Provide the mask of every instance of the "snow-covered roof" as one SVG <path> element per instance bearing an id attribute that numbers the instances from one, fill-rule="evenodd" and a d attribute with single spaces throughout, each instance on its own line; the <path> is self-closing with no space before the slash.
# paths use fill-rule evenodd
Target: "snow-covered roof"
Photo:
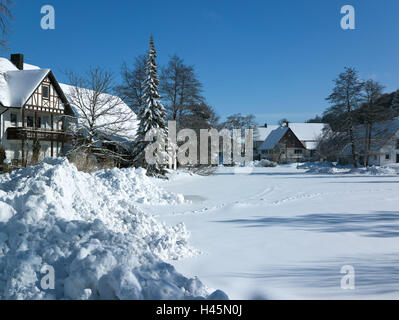
<path id="1" fill-rule="evenodd" d="M 0 57 L 0 103 L 6 107 L 16 107 L 21 108 L 48 74 L 52 76 L 51 69 L 42 69 L 37 66 L 29 64 L 24 64 L 24 70 L 19 70 L 9 59 Z M 98 121 L 99 125 L 106 123 L 113 123 L 117 122 L 117 118 L 124 115 L 131 115 L 132 121 L 129 121 L 120 126 L 124 129 L 125 137 L 131 140 L 135 137 L 137 129 L 137 118 L 135 114 L 119 97 L 114 97 L 120 100 L 120 104 L 115 108 L 116 110 L 115 115 L 108 115 Z M 57 84 L 57 89 L 61 90 L 63 99 L 68 99 L 68 94 L 72 87 L 66 84 Z M 81 116 L 81 114 L 76 106 L 71 106 L 73 113 L 77 116 Z"/>
<path id="2" fill-rule="evenodd" d="M 36 89 L 44 79 L 50 71 L 49 69 L 34 69 L 33 66 L 28 70 L 18 70 L 7 58 L 0 58 L 0 103 L 6 107 L 14 107 L 18 108 L 22 107 Z"/>
<path id="3" fill-rule="evenodd" d="M 308 150 L 315 150 L 317 147 L 317 141 L 318 137 L 322 135 L 323 130 L 327 124 L 319 123 L 289 123 L 289 127 L 294 133 L 300 141 L 304 143 L 304 144 Z M 254 135 L 254 140 L 259 142 L 261 141 L 265 142 L 269 138 L 270 134 L 282 126 L 276 125 L 269 125 L 266 127 L 259 127 Z M 274 135 L 271 139 L 274 139 Z M 268 141 L 274 141 L 270 140 Z M 261 145 L 264 146 L 264 144 Z"/>
<path id="4" fill-rule="evenodd" d="M 47 69 L 37 69 L 39 70 L 8 71 L 5 77 L 8 84 L 9 94 L 8 101 L 4 105 L 12 107 L 22 107 L 29 98 L 35 91 L 36 89 L 45 78 L 51 70 Z"/>
<path id="5" fill-rule="evenodd" d="M 322 134 L 323 129 L 325 128 L 326 124 L 320 123 L 289 123 L 289 127 L 293 131 L 300 141 L 316 141 L 318 137 Z M 279 125 L 269 125 L 266 127 L 261 127 L 257 128 L 257 133 L 255 136 L 255 141 L 265 141 L 269 134 L 273 131 L 279 128 Z"/>
<path id="6" fill-rule="evenodd" d="M 324 129 L 326 125 L 322 123 L 289 123 L 289 127 L 293 131 L 300 141 L 316 141 L 318 137 L 322 135 L 323 129 Z"/>
<path id="7" fill-rule="evenodd" d="M 268 137 L 271 132 L 280 127 L 277 125 L 269 125 L 266 127 L 258 127 L 254 133 L 254 140 L 257 141 L 261 141 L 263 142 Z"/>
<path id="8" fill-rule="evenodd" d="M 97 125 L 100 126 L 106 123 L 111 125 L 108 126 L 112 129 L 113 124 L 121 129 L 121 136 L 115 137 L 112 138 L 116 139 L 121 138 L 124 140 L 133 140 L 135 139 L 138 126 L 138 122 L 136 114 L 132 111 L 130 107 L 124 103 L 122 99 L 116 96 L 113 97 L 119 100 L 117 105 L 111 114 L 104 115 L 99 117 L 97 121 Z M 70 85 L 66 84 L 60 83 L 60 86 L 69 101 L 71 102 L 70 96 L 72 91 L 74 87 Z M 81 121 L 84 121 L 83 112 L 77 106 L 71 105 L 73 111 L 76 117 L 80 118 Z M 124 119 L 128 119 L 130 120 L 121 122 L 122 117 Z M 87 89 L 83 90 L 91 91 Z"/>
<path id="9" fill-rule="evenodd" d="M 284 136 L 287 132 L 289 129 L 286 127 L 279 127 L 271 132 L 270 133 L 266 139 L 259 148 L 259 150 L 271 150 L 275 148 L 275 147 Z"/>
<path id="10" fill-rule="evenodd" d="M 25 63 L 24 64 L 24 70 L 34 70 L 41 69 L 40 67 L 33 65 Z"/>

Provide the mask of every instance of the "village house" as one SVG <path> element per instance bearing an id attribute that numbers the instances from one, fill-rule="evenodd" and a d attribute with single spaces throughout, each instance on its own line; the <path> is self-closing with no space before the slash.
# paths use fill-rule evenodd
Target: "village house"
<path id="1" fill-rule="evenodd" d="M 33 145 L 36 140 L 40 142 L 40 158 L 49 157 L 54 157 L 64 154 L 66 145 L 70 142 L 71 138 L 66 132 L 66 116 L 74 116 L 73 112 L 52 71 L 48 69 L 41 69 L 24 63 L 22 54 L 13 54 L 10 60 L 0 57 L 0 133 L 1 143 L 6 153 L 6 158 L 19 165 L 29 162 L 32 156 Z"/>
<path id="2" fill-rule="evenodd" d="M 286 123 L 281 126 L 279 125 L 266 125 L 263 127 L 257 128 L 254 138 L 254 146 L 255 150 L 254 155 L 255 159 L 266 159 L 281 162 L 300 162 L 310 160 L 317 160 L 317 141 L 326 125 L 321 123 Z"/>
<path id="3" fill-rule="evenodd" d="M 375 124 L 371 133 L 371 145 L 369 157 L 369 165 L 381 166 L 393 164 L 399 164 L 399 117 L 390 121 Z M 359 126 L 355 128 L 354 132 L 356 140 L 356 150 L 360 164 L 364 165 L 367 154 L 365 150 L 366 141 L 365 137 L 366 133 L 364 126 Z M 351 163 L 352 159 L 351 145 L 349 144 L 345 146 L 340 155 L 340 163 Z"/>
<path id="4" fill-rule="evenodd" d="M 24 56 L 20 54 L 12 54 L 10 60 L 0 57 L 0 142 L 5 151 L 6 159 L 16 166 L 23 166 L 31 163 L 35 145 L 40 147 L 38 161 L 46 157 L 58 157 L 66 154 L 72 143 L 73 136 L 68 129 L 70 123 L 76 121 L 80 115 L 78 109 L 70 105 L 68 98 L 68 85 L 58 83 L 51 69 L 44 69 L 24 63 Z M 136 124 L 134 120 L 125 131 L 130 133 L 130 140 L 134 139 Z M 135 115 L 127 105 L 122 102 L 119 107 L 121 112 L 130 112 L 135 120 Z M 108 119 L 99 119 L 103 122 Z"/>

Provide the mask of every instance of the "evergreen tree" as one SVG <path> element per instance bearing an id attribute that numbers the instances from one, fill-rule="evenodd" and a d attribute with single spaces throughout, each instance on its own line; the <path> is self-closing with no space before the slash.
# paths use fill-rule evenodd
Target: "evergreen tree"
<path id="1" fill-rule="evenodd" d="M 144 82 L 144 89 L 143 100 L 145 105 L 140 111 L 138 116 L 140 121 L 133 153 L 133 164 L 137 167 L 142 167 L 147 169 L 147 175 L 154 176 L 161 176 L 165 174 L 165 165 L 167 162 L 167 155 L 165 149 L 167 140 L 166 111 L 160 101 L 160 96 L 158 92 L 159 80 L 157 72 L 156 58 L 157 56 L 152 36 L 151 35 L 150 46 L 146 68 L 146 79 Z M 154 151 L 151 164 L 146 157 L 146 152 L 151 143 Z M 156 137 L 156 141 L 146 141 L 148 136 Z"/>

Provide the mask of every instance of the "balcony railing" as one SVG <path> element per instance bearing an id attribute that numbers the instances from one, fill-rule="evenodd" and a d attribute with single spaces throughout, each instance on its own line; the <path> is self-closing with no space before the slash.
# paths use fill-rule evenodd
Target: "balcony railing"
<path id="1" fill-rule="evenodd" d="M 7 140 L 32 140 L 37 139 L 43 141 L 54 141 L 67 142 L 72 140 L 72 136 L 71 134 L 61 130 L 55 130 L 40 128 L 15 127 L 14 127 L 9 127 L 7 130 Z"/>

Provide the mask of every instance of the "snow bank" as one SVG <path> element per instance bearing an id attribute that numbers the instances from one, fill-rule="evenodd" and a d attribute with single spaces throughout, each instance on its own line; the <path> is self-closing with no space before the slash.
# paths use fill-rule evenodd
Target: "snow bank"
<path id="1" fill-rule="evenodd" d="M 41 164 L 0 177 L 0 299 L 178 299 L 198 297 L 208 297 L 209 293 L 203 284 L 197 279 L 188 279 L 177 273 L 172 266 L 161 259 L 176 259 L 193 254 L 193 250 L 187 245 L 188 233 L 182 224 L 172 227 L 159 223 L 151 216 L 142 212 L 136 205 L 140 203 L 162 204 L 183 202 L 183 197 L 166 192 L 153 185 L 143 170 L 108 170 L 90 174 L 80 172 L 65 159 L 48 159 Z M 46 290 L 42 283 L 47 265 L 55 269 L 55 290 Z"/>
<path id="2" fill-rule="evenodd" d="M 260 167 L 276 167 L 277 165 L 278 164 L 274 162 L 266 159 L 261 159 L 263 160 L 257 160 L 244 163 L 240 164 L 237 165 L 240 167 L 253 167 L 251 168 Z"/>
<path id="3" fill-rule="evenodd" d="M 351 166 L 341 166 L 334 163 L 328 162 L 308 162 L 298 166 L 297 169 L 303 169 L 307 170 L 306 173 L 315 174 L 340 174 L 363 175 L 395 175 L 399 173 L 399 167 L 389 166 L 381 166 L 383 167 L 374 166 L 366 168 L 364 167 L 355 169 Z"/>

